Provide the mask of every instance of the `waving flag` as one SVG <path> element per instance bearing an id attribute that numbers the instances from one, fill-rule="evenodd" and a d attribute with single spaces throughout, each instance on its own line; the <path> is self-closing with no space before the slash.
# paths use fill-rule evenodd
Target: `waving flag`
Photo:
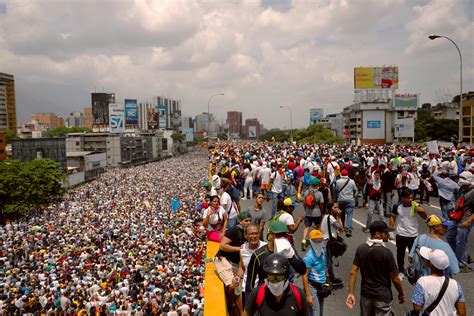
<path id="1" fill-rule="evenodd" d="M 177 211 L 179 207 L 180 203 L 180 201 L 178 200 L 173 199 L 172 201 L 171 199 L 171 205 L 174 213 L 176 214 Z"/>
<path id="2" fill-rule="evenodd" d="M 120 274 L 120 278 L 124 278 L 130 271 L 129 267 L 127 266 L 125 266 L 121 269 Z"/>
<path id="3" fill-rule="evenodd" d="M 66 253 L 68 252 L 64 253 L 61 257 L 56 260 L 56 262 L 61 262 L 65 261 L 68 257 L 68 253 Z"/>
<path id="4" fill-rule="evenodd" d="M 115 268 L 107 275 L 107 277 L 106 282 L 110 282 L 115 278 L 119 275 L 118 274 Z"/>

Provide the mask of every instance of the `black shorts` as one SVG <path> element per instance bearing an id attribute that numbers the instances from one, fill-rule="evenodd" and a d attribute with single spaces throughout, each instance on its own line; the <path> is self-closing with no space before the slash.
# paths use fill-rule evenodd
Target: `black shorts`
<path id="1" fill-rule="evenodd" d="M 314 223 L 314 226 L 319 226 L 321 224 L 322 220 L 322 216 L 315 217 L 305 216 L 304 221 L 304 222 L 305 227 L 311 227 Z"/>

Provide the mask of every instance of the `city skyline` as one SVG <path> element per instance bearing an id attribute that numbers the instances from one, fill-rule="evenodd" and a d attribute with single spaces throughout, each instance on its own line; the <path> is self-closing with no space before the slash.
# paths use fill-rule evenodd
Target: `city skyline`
<path id="1" fill-rule="evenodd" d="M 113 2 L 71 2 L 3 1 L 4 6 L 0 13 L 0 29 L 4 35 L 0 39 L 0 71 L 15 75 L 18 122 L 27 121 L 34 112 L 52 112 L 63 116 L 90 106 L 90 92 L 114 92 L 117 100 L 127 99 L 150 100 L 156 95 L 171 96 L 182 101 L 183 115 L 193 117 L 207 110 L 207 101 L 214 93 L 225 93 L 211 102 L 210 112 L 223 119 L 228 111 L 241 111 L 247 118 L 256 117 L 268 128 L 288 126 L 288 111 L 278 108 L 282 105 L 293 107 L 293 128 L 307 127 L 309 108 L 323 108 L 325 113 L 337 113 L 353 102 L 353 67 L 397 65 L 400 73 L 399 93 L 420 93 L 420 103 L 437 103 L 440 91 L 446 91 L 453 96 L 459 94 L 459 57 L 453 45 L 444 39 L 430 41 L 427 36 L 434 33 L 448 36 L 456 41 L 463 53 L 464 93 L 474 89 L 473 40 L 472 1 L 365 1 L 355 3 L 346 1 L 250 1 L 214 3 L 195 1 L 172 1 L 145 0 Z"/>

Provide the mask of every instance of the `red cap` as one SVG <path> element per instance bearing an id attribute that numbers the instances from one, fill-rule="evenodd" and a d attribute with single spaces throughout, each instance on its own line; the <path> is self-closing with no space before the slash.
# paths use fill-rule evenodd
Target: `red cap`
<path id="1" fill-rule="evenodd" d="M 343 169 L 345 170 L 342 170 L 341 175 L 343 176 L 347 176 L 348 174 L 348 173 L 347 169 Z"/>

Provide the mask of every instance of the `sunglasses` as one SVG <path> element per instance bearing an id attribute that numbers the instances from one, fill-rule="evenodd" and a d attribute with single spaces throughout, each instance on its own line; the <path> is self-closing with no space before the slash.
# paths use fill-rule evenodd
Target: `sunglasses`
<path id="1" fill-rule="evenodd" d="M 287 279 L 286 275 L 268 275 L 267 278 L 268 281 L 282 281 Z"/>

